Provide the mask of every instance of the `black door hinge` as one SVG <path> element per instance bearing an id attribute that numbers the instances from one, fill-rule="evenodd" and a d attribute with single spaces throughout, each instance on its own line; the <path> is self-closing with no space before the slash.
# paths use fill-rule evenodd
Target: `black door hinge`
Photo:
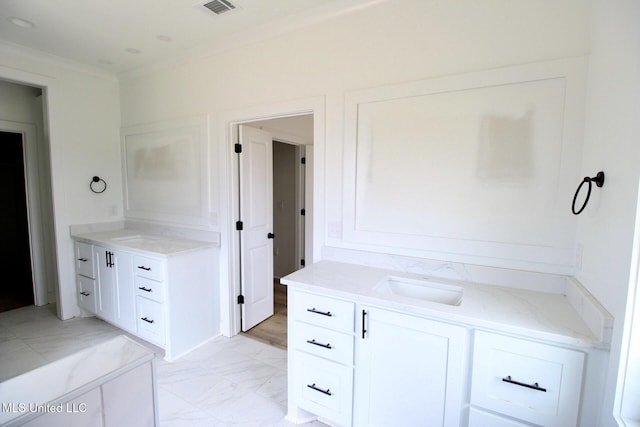
<path id="1" fill-rule="evenodd" d="M 243 229 L 243 222 L 241 221 L 237 221 L 236 224 L 236 230 L 238 231 L 242 231 Z"/>
<path id="2" fill-rule="evenodd" d="M 301 157 L 301 164 L 306 164 L 306 157 Z"/>
<path id="3" fill-rule="evenodd" d="M 236 143 L 234 146 L 235 153 L 241 153 L 242 151 L 242 145 L 240 143 Z"/>
<path id="4" fill-rule="evenodd" d="M 244 301 L 244 296 L 242 295 L 238 295 L 237 298 L 237 303 L 240 304 L 244 304 L 245 300 Z"/>
<path id="5" fill-rule="evenodd" d="M 305 260 L 303 259 L 300 260 L 300 265 L 304 267 L 305 265 Z"/>
<path id="6" fill-rule="evenodd" d="M 306 211 L 305 209 L 301 209 L 301 212 L 300 212 L 302 216 L 305 216 L 306 215 Z"/>

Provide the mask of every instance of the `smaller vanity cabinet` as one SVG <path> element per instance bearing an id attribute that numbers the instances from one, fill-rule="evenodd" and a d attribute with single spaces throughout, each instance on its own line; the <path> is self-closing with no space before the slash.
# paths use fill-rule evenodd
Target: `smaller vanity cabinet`
<path id="1" fill-rule="evenodd" d="M 311 412 L 323 420 L 342 426 L 350 426 L 352 417 L 354 342 L 354 320 L 355 304 L 352 302 L 300 291 L 290 292 L 290 309 L 292 310 L 289 341 L 290 366 L 293 372 L 290 382 L 290 408 L 295 407 Z"/>
<path id="2" fill-rule="evenodd" d="M 75 261 L 77 281 L 78 302 L 80 307 L 92 314 L 97 314 L 97 297 L 96 276 L 93 251 L 93 246 L 89 244 L 81 242 L 75 242 Z"/>
<path id="3" fill-rule="evenodd" d="M 554 346 L 482 331 L 475 331 L 469 422 L 469 427 L 498 427 L 527 426 L 531 423 L 548 427 L 561 427 L 577 425 L 579 407 L 581 396 L 584 353 Z"/>
<path id="4" fill-rule="evenodd" d="M 163 260 L 138 255 L 134 255 L 134 284 L 136 295 L 136 310 L 138 334 L 143 338 L 162 347 L 165 343 L 164 307 L 165 267 Z"/>
<path id="5" fill-rule="evenodd" d="M 217 258 L 214 247 L 205 243 L 191 246 L 186 250 L 181 250 L 160 252 L 144 251 L 112 243 L 105 239 L 95 241 L 83 236 L 83 240 L 76 240 L 76 266 L 80 305 L 102 319 L 165 350 L 165 359 L 171 361 L 220 334 L 220 314 L 218 301 L 219 287 L 216 280 Z M 94 294 L 95 300 L 89 299 Z"/>

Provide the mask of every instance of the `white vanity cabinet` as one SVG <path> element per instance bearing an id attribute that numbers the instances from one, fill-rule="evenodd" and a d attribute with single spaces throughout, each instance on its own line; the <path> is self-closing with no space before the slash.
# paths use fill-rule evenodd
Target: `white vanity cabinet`
<path id="1" fill-rule="evenodd" d="M 78 303 L 81 308 L 92 314 L 97 314 L 97 291 L 96 280 L 95 263 L 93 251 L 93 245 L 81 242 L 75 242 L 75 261 L 77 281 Z"/>
<path id="2" fill-rule="evenodd" d="M 129 332 L 136 332 L 135 311 L 135 303 L 133 287 L 132 256 L 129 252 L 94 245 L 95 263 L 97 267 L 98 307 L 97 314 L 105 320 Z"/>
<path id="3" fill-rule="evenodd" d="M 186 243 L 158 238 L 148 240 L 158 244 L 159 251 L 139 250 L 122 244 L 127 240 L 120 237 L 114 239 L 98 233 L 100 240 L 94 240 L 84 236 L 76 240 L 76 257 L 78 288 L 81 293 L 89 286 L 94 286 L 97 297 L 93 311 L 89 303 L 82 300 L 86 295 L 80 294 L 79 303 L 100 318 L 164 349 L 166 360 L 173 360 L 220 334 L 220 309 L 216 298 L 219 288 L 215 277 L 217 269 L 217 258 L 214 246 L 193 240 Z M 79 259 L 93 260 L 92 264 Z"/>
<path id="4" fill-rule="evenodd" d="M 516 426 L 531 423 L 548 427 L 559 427 L 574 426 L 578 424 L 578 412 L 581 399 L 582 377 L 585 354 L 582 352 L 488 332 L 476 331 L 474 341 L 471 395 L 470 427 Z M 484 410 L 488 410 L 500 415 L 490 414 Z"/>
<path id="5" fill-rule="evenodd" d="M 363 306 L 358 310 L 362 318 L 362 327 L 357 342 L 354 425 L 359 426 L 428 426 L 439 427 L 460 425 L 462 416 L 466 375 L 467 332 L 466 328 L 379 308 Z"/>
<path id="6" fill-rule="evenodd" d="M 608 342 L 613 318 L 573 280 L 567 282 L 562 294 L 468 282 L 458 283 L 465 291 L 461 303 L 439 302 L 441 288 L 425 284 L 421 292 L 392 293 L 379 285 L 401 277 L 418 281 L 427 279 L 410 273 L 331 261 L 319 261 L 280 279 L 289 289 L 289 365 L 290 370 L 288 420 L 299 424 L 316 419 L 343 426 L 534 427 L 590 427 L 601 418 L 602 401 L 606 384 L 602 373 L 609 363 Z M 307 397 L 314 385 L 332 394 L 348 387 L 349 381 L 353 383 L 352 395 L 342 397 L 339 416 L 330 416 L 322 405 L 307 404 Z M 334 373 L 320 374 L 325 366 L 336 367 Z M 332 376 L 335 383 L 316 379 Z M 303 377 L 303 369 L 316 376 Z M 351 410 L 351 418 L 343 407 Z M 353 406 L 346 405 L 350 397 Z"/>

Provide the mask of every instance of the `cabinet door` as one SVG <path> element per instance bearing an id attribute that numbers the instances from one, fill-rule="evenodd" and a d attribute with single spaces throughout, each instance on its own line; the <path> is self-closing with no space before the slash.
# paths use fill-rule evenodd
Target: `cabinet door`
<path id="1" fill-rule="evenodd" d="M 466 350 L 466 328 L 460 327 L 376 308 L 362 307 L 364 337 L 358 340 L 358 354 L 356 366 L 355 411 L 355 425 L 411 427 L 418 426 L 460 426 L 464 390 Z"/>
<path id="2" fill-rule="evenodd" d="M 100 317 L 109 322 L 115 323 L 117 316 L 117 294 L 115 269 L 113 267 L 113 254 L 111 250 L 96 246 L 95 249 L 95 256 L 98 278 L 98 302 L 97 313 Z"/>
<path id="3" fill-rule="evenodd" d="M 135 295 L 133 283 L 132 256 L 128 253 L 96 246 L 95 251 L 96 263 L 98 267 L 98 315 L 104 319 L 128 331 L 135 331 L 136 327 L 135 316 Z"/>

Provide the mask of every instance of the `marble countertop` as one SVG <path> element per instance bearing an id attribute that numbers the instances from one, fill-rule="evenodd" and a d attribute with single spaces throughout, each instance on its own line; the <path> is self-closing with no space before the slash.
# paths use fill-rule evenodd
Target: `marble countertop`
<path id="1" fill-rule="evenodd" d="M 200 249 L 214 247 L 215 243 L 190 239 L 166 236 L 129 229 L 118 229 L 84 233 L 70 233 L 73 239 L 100 244 L 110 247 L 130 249 L 168 256 L 180 254 Z"/>
<path id="2" fill-rule="evenodd" d="M 542 340 L 576 347 L 608 349 L 610 337 L 593 331 L 565 293 L 538 292 L 533 290 L 435 278 L 410 273 L 331 261 L 321 261 L 282 278 L 280 283 L 300 289 L 319 292 L 336 297 L 354 300 L 360 303 L 375 305 L 449 322 Z M 461 303 L 457 306 L 421 300 L 377 291 L 373 288 L 388 276 L 422 279 L 427 278 L 432 281 L 462 287 L 464 291 Z M 605 327 L 610 327 L 612 321 L 607 312 L 596 314 L 603 317 Z"/>
<path id="3" fill-rule="evenodd" d="M 78 392 L 89 386 L 94 387 L 101 384 L 120 372 L 150 361 L 156 356 L 152 351 L 125 336 L 122 335 L 109 340 L 4 381 L 0 383 L 0 394 L 3 404 L 11 405 L 15 411 L 0 411 L 0 424 L 28 414 L 30 406 L 47 405 L 57 405 L 64 397 Z M 23 412 L 20 405 L 25 408 L 27 412 Z"/>

